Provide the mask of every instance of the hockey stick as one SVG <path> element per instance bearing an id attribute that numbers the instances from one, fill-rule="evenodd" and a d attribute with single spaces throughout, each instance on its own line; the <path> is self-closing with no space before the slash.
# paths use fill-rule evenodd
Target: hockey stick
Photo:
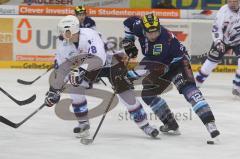
<path id="1" fill-rule="evenodd" d="M 28 116 L 23 120 L 21 122 L 17 123 L 15 123 L 2 116 L 0 116 L 0 122 L 1 122 L 9 126 L 14 128 L 18 128 L 20 126 L 33 116 L 38 112 L 44 107 L 46 106 L 46 105 L 45 101 L 43 104 Z M 68 81 L 66 81 L 63 85 L 61 89 L 59 90 L 62 92 L 66 89 L 65 86 L 66 85 Z M 49 67 L 48 72 L 50 69 Z"/>
<path id="2" fill-rule="evenodd" d="M 208 52 L 206 52 L 200 55 L 195 56 L 198 58 L 196 59 L 202 59 L 208 56 Z"/>
<path id="3" fill-rule="evenodd" d="M 106 87 L 107 85 L 104 80 L 100 77 L 100 80 Z"/>
<path id="4" fill-rule="evenodd" d="M 1 92 L 2 92 L 7 96 L 13 101 L 17 104 L 21 106 L 24 105 L 28 104 L 32 102 L 36 99 L 36 95 L 35 94 L 29 98 L 25 100 L 21 101 L 20 101 L 16 99 L 3 89 L 0 87 Z"/>
<path id="5" fill-rule="evenodd" d="M 17 82 L 21 84 L 28 85 L 30 85 L 37 81 L 39 79 L 50 71 L 53 67 L 52 65 L 51 67 L 47 69 L 44 73 L 33 80 L 31 81 L 26 81 L 19 79 L 17 79 Z"/>
<path id="6" fill-rule="evenodd" d="M 112 95 L 108 105 L 101 119 L 100 123 L 99 123 L 97 128 L 92 138 L 81 138 L 80 142 L 85 145 L 87 145 L 92 144 L 98 133 L 103 122 L 110 107 L 116 94 L 114 91 L 113 95 Z"/>
<path id="7" fill-rule="evenodd" d="M 111 105 L 116 94 L 115 90 L 111 97 L 108 105 L 100 121 L 100 123 L 99 123 L 97 128 L 92 138 L 81 138 L 80 142 L 85 145 L 87 145 L 92 144 L 98 133 L 104 120 L 109 109 Z M 126 64 L 126 68 L 128 66 L 130 59 L 129 57 Z M 130 55 L 131 57 L 131 54 Z"/>
<path id="8" fill-rule="evenodd" d="M 33 116 L 38 112 L 44 107 L 46 106 L 45 101 L 43 104 L 28 116 L 23 120 L 21 122 L 17 123 L 15 123 L 2 116 L 0 116 L 0 122 L 1 122 L 9 126 L 14 128 L 18 128 L 20 126 Z M 65 86 L 67 82 L 64 84 L 64 85 L 61 90 L 61 93 L 65 88 L 64 86 Z"/>
<path id="9" fill-rule="evenodd" d="M 17 128 L 27 121 L 29 119 L 39 111 L 45 106 L 46 106 L 45 103 L 43 104 L 37 109 L 23 120 L 21 122 L 17 123 L 15 123 L 9 120 L 2 116 L 0 116 L 0 122 L 1 122 L 11 127 L 16 128 Z"/>

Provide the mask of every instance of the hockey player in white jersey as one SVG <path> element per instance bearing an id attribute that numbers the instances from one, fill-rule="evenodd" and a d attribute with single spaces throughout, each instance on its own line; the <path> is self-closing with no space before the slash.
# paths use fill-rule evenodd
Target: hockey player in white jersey
<path id="1" fill-rule="evenodd" d="M 105 63 L 106 59 L 106 54 L 104 48 L 104 44 L 102 40 L 97 32 L 91 29 L 87 28 L 79 28 L 79 23 L 78 19 L 74 16 L 67 16 L 60 20 L 58 27 L 59 33 L 64 39 L 59 41 L 57 48 L 56 57 L 56 61 L 55 74 L 53 78 L 53 84 L 50 83 L 50 88 L 47 94 L 45 99 L 45 103 L 50 107 L 57 103 L 60 99 L 60 91 L 66 81 L 66 77 L 70 82 L 73 86 L 77 87 L 81 84 L 87 83 L 93 81 L 96 77 L 96 71 L 101 70 Z M 113 87 L 115 91 L 126 106 L 134 121 L 140 129 L 141 129 L 148 135 L 152 137 L 156 137 L 159 133 L 157 129 L 151 126 L 147 120 L 145 111 L 139 101 L 135 97 L 133 93 L 130 89 L 131 86 L 129 82 L 124 78 L 125 68 L 121 63 L 112 66 L 112 72 L 109 78 Z M 88 117 L 88 110 L 86 97 L 84 95 L 76 94 L 71 94 L 72 102 L 72 106 L 75 114 L 78 120 L 78 126 L 74 129 L 74 133 L 80 134 L 79 138 L 80 137 L 85 137 L 89 135 L 88 131 L 90 127 Z M 84 58 L 81 59 L 75 58 L 82 54 Z M 78 68 L 72 69 L 73 66 Z"/>
<path id="2" fill-rule="evenodd" d="M 232 92 L 234 96 L 235 95 L 240 96 L 240 8 L 240 1 L 238 0 L 228 0 L 226 5 L 222 6 L 218 12 L 215 20 L 213 26 L 212 31 L 213 43 L 211 48 L 208 54 L 207 60 L 204 63 L 200 70 L 197 74 L 195 79 L 198 86 L 200 87 L 201 85 L 207 78 L 212 71 L 218 64 L 222 59 L 225 53 L 232 49 L 233 51 L 236 55 L 238 59 L 238 66 L 235 77 L 233 81 L 233 88 Z"/>

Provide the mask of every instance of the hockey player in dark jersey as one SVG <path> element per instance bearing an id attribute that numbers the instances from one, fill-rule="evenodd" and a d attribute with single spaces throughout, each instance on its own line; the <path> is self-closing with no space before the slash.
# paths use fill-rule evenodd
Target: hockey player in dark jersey
<path id="1" fill-rule="evenodd" d="M 87 16 L 87 12 L 85 8 L 86 7 L 81 6 L 77 6 L 74 10 L 75 11 L 75 15 L 79 20 L 80 24 L 80 28 L 90 28 L 96 30 L 96 24 L 95 22 L 91 17 Z"/>
<path id="2" fill-rule="evenodd" d="M 152 14 L 148 14 L 141 18 L 137 17 L 129 17 L 124 21 L 125 37 L 122 43 L 126 53 L 131 58 L 135 58 L 138 54 L 138 50 L 135 44 L 135 37 L 137 37 L 141 47 L 141 51 L 144 56 L 139 65 L 143 64 L 150 74 L 144 78 L 142 82 L 143 86 L 143 90 L 148 90 L 151 84 L 156 84 L 160 86 L 159 91 L 160 93 L 164 91 L 166 87 L 172 83 L 174 83 L 180 94 L 183 94 L 186 100 L 192 105 L 193 109 L 206 127 L 212 138 L 214 138 L 220 134 L 215 124 L 215 119 L 209 105 L 204 98 L 200 90 L 196 86 L 189 59 L 189 56 L 186 49 L 175 37 L 171 32 L 162 26 L 160 24 L 158 17 Z M 153 111 L 163 123 L 164 125 L 160 127 L 160 131 L 167 133 L 177 131 L 179 127 L 165 100 L 156 95 L 149 96 L 142 93 L 142 98 L 145 103 L 150 106 Z M 168 71 L 161 78 L 158 74 L 158 67 L 157 63 L 161 63 L 168 66 Z"/>

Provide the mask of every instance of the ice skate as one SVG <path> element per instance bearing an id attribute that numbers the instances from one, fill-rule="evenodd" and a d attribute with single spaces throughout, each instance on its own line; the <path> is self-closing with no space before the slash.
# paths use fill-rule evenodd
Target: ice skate
<path id="1" fill-rule="evenodd" d="M 169 135 L 180 135 L 181 134 L 179 130 L 179 127 L 176 121 L 171 121 L 173 122 L 168 122 L 168 123 L 161 126 L 160 126 L 159 130 L 164 134 Z"/>
<path id="2" fill-rule="evenodd" d="M 76 138 L 84 138 L 90 136 L 90 132 L 89 131 L 90 127 L 89 122 L 85 121 L 83 122 L 79 122 L 79 125 L 73 129 L 74 134 Z"/>
<path id="3" fill-rule="evenodd" d="M 141 128 L 144 132 L 145 134 L 153 138 L 156 138 L 158 136 L 159 132 L 157 129 L 152 126 L 148 124 L 146 125 Z"/>
<path id="4" fill-rule="evenodd" d="M 220 133 L 217 129 L 216 124 L 215 126 L 215 122 L 211 122 L 209 123 L 208 123 L 205 125 L 207 129 L 210 134 L 211 138 L 214 138 L 218 136 L 219 134 L 220 136 Z"/>
<path id="5" fill-rule="evenodd" d="M 237 97 L 239 98 L 240 96 L 240 89 L 234 88 L 232 90 L 232 94 Z"/>
<path id="6" fill-rule="evenodd" d="M 215 124 L 215 122 L 212 122 L 208 123 L 205 125 L 207 129 L 210 134 L 211 138 L 207 141 L 207 144 L 216 144 L 220 143 L 219 137 L 218 137 L 220 134 L 219 130 L 217 130 L 217 128 Z"/>

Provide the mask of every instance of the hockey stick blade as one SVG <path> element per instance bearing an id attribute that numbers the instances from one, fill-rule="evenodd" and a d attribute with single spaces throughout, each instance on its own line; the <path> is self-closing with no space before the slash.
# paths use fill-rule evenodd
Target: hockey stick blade
<path id="1" fill-rule="evenodd" d="M 19 79 L 17 79 L 17 82 L 24 85 L 31 85 L 32 84 L 46 74 L 54 67 L 52 66 L 46 70 L 43 74 L 38 76 L 37 78 L 32 81 L 26 81 Z"/>
<path id="2" fill-rule="evenodd" d="M 83 138 L 81 138 L 80 142 L 85 145 L 88 145 L 93 143 L 93 139 Z"/>
<path id="3" fill-rule="evenodd" d="M 15 128 L 19 127 L 19 125 L 15 123 L 14 123 L 7 119 L 2 116 L 0 116 L 0 122 L 1 122 L 11 127 Z"/>
<path id="4" fill-rule="evenodd" d="M 0 87 L 0 91 L 1 91 L 12 100 L 17 104 L 21 106 L 24 105 L 28 104 L 32 102 L 36 99 L 36 95 L 35 94 L 33 95 L 29 98 L 25 100 L 21 101 L 16 99 L 3 89 Z"/>
<path id="5" fill-rule="evenodd" d="M 28 116 L 23 120 L 21 122 L 17 123 L 15 123 L 9 120 L 2 116 L 0 116 L 0 122 L 1 122 L 11 127 L 16 128 L 17 128 L 23 124 L 29 119 L 42 109 L 42 108 L 46 106 L 45 103 L 43 104 L 37 109 Z"/>
<path id="6" fill-rule="evenodd" d="M 36 98 L 36 95 L 35 94 L 33 95 L 29 98 L 25 100 L 21 101 L 17 101 L 17 100 L 14 102 L 21 106 L 24 105 L 32 103 Z"/>
<path id="7" fill-rule="evenodd" d="M 24 85 L 31 85 L 32 84 L 42 76 L 38 76 L 37 78 L 32 81 L 26 81 L 19 79 L 17 79 L 17 82 Z"/>

